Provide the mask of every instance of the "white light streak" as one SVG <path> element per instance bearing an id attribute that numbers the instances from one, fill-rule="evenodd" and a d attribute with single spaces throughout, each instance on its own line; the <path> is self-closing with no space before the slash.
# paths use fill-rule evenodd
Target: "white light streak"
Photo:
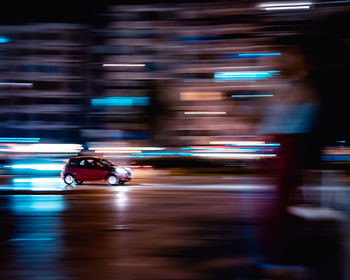
<path id="1" fill-rule="evenodd" d="M 311 7 L 309 6 L 295 6 L 291 7 L 267 7 L 264 9 L 268 11 L 271 10 L 288 10 L 303 9 L 308 9 Z"/>
<path id="2" fill-rule="evenodd" d="M 54 178 L 50 177 L 48 178 L 14 178 L 13 181 L 15 183 L 59 183 L 63 181 L 59 178 Z"/>
<path id="3" fill-rule="evenodd" d="M 95 153 L 103 153 L 120 154 L 136 153 L 140 153 L 143 151 L 139 150 L 124 150 L 126 151 L 122 150 L 101 150 L 97 149 L 96 148 Z"/>
<path id="4" fill-rule="evenodd" d="M 311 2 L 273 2 L 269 3 L 263 3 L 257 6 L 260 8 L 267 10 L 267 11 L 272 10 L 285 10 L 304 9 L 309 9 L 310 7 L 313 3 Z"/>
<path id="5" fill-rule="evenodd" d="M 213 153 L 214 151 L 222 153 L 240 153 L 251 152 L 252 150 L 253 149 L 245 148 L 247 149 L 242 148 L 238 148 L 231 147 L 227 148 L 216 148 L 213 150 L 199 150 L 195 152 L 206 154 Z"/>
<path id="6" fill-rule="evenodd" d="M 227 113 L 225 112 L 204 112 L 198 111 L 195 111 L 191 112 L 184 112 L 185 115 L 224 115 Z"/>
<path id="7" fill-rule="evenodd" d="M 210 153 L 206 154 L 202 153 L 194 153 L 191 155 L 199 157 L 213 158 L 228 159 L 257 159 L 265 157 L 273 157 L 277 155 L 275 154 L 261 154 L 241 153 Z"/>
<path id="8" fill-rule="evenodd" d="M 104 64 L 101 66 L 106 67 L 143 67 L 147 65 L 145 64 Z"/>
<path id="9" fill-rule="evenodd" d="M 219 145 L 224 145 L 229 144 L 245 146 L 256 146 L 265 144 L 265 141 L 211 141 L 210 144 Z"/>
<path id="10" fill-rule="evenodd" d="M 72 153 L 79 152 L 82 148 L 83 147 L 79 144 L 22 144 L 18 144 L 14 146 L 7 150 L 10 152 L 28 152 L 30 153 L 35 152 L 54 153 L 52 152 L 63 153 L 69 153 L 74 152 Z"/>
<path id="11" fill-rule="evenodd" d="M 312 2 L 273 2 L 269 3 L 263 3 L 258 6 L 263 8 L 268 7 L 279 7 L 288 6 L 286 7 L 293 6 L 304 6 L 308 5 L 308 6 L 312 5 Z"/>
<path id="12" fill-rule="evenodd" d="M 62 170 L 64 164 L 18 164 L 10 166 L 14 169 L 29 169 L 42 170 L 49 171 L 58 170 Z"/>
<path id="13" fill-rule="evenodd" d="M 89 150 L 102 150 L 119 151 L 127 151 L 144 150 L 165 150 L 165 148 L 157 147 L 90 147 Z"/>

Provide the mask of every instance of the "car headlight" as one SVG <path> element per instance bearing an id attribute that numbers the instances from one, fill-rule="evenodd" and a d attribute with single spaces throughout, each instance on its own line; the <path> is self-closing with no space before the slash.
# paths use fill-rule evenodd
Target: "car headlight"
<path id="1" fill-rule="evenodd" d="M 124 168 L 118 167 L 116 167 L 115 170 L 118 174 L 122 175 L 126 175 L 127 173 L 127 172 Z"/>

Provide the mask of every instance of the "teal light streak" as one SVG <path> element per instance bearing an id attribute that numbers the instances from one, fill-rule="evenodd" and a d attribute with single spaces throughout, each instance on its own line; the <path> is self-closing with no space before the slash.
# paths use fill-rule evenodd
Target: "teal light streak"
<path id="1" fill-rule="evenodd" d="M 280 53 L 240 53 L 239 52 L 238 57 L 252 57 L 267 56 L 278 56 L 282 54 Z"/>
<path id="2" fill-rule="evenodd" d="M 246 98 L 261 97 L 272 97 L 275 95 L 269 94 L 265 95 L 231 95 L 231 97 L 236 98 Z"/>
<path id="3" fill-rule="evenodd" d="M 40 142 L 40 138 L 23 138 L 7 137 L 1 137 L 0 140 L 1 143 L 27 143 L 36 142 L 34 143 Z"/>
<path id="4" fill-rule="evenodd" d="M 236 71 L 232 72 L 217 72 L 214 74 L 214 78 L 220 80 L 252 80 L 265 79 L 275 75 L 279 75 L 279 71 Z"/>
<path id="5" fill-rule="evenodd" d="M 107 98 L 91 99 L 91 105 L 94 106 L 104 106 L 102 107 L 111 106 L 131 107 L 133 106 L 147 106 L 149 103 L 149 97 L 105 97 Z"/>

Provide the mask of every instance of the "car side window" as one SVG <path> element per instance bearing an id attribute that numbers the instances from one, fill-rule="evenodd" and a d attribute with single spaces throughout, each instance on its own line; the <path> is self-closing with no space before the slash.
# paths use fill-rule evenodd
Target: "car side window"
<path id="1" fill-rule="evenodd" d="M 87 159 L 86 162 L 88 168 L 93 168 L 93 169 L 98 167 L 96 159 Z"/>
<path id="2" fill-rule="evenodd" d="M 79 167 L 86 167 L 86 163 L 85 159 L 81 160 L 79 163 Z"/>
<path id="3" fill-rule="evenodd" d="M 96 165 L 98 168 L 102 168 L 105 167 L 103 163 L 99 161 L 96 161 Z"/>
<path id="4" fill-rule="evenodd" d="M 69 165 L 73 167 L 76 167 L 78 164 L 78 160 L 77 159 L 73 159 L 73 161 L 72 159 Z"/>

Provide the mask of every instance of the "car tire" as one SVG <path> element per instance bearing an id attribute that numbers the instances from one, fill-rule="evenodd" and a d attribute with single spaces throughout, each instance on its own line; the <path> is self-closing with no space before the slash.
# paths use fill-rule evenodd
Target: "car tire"
<path id="1" fill-rule="evenodd" d="M 109 175 L 106 180 L 107 184 L 112 185 L 118 185 L 119 183 L 119 178 L 117 176 L 113 175 Z"/>
<path id="2" fill-rule="evenodd" d="M 71 185 L 74 181 L 74 177 L 70 174 L 66 174 L 64 177 L 64 181 L 67 185 Z"/>
<path id="3" fill-rule="evenodd" d="M 76 184 L 79 185 L 83 184 L 83 181 L 76 181 Z"/>

